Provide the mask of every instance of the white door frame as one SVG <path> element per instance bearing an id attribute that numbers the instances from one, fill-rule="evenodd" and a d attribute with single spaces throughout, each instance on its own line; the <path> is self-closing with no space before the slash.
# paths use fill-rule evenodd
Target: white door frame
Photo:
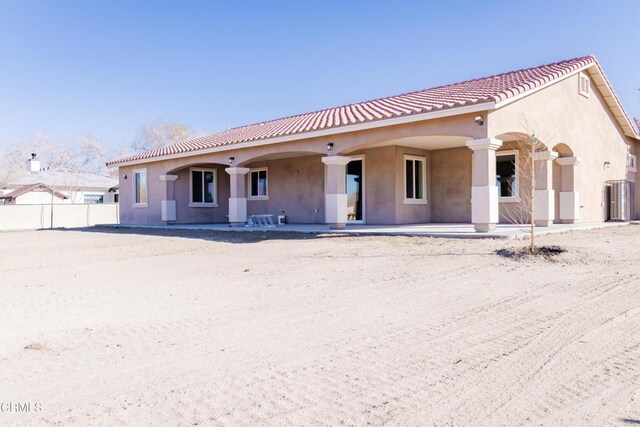
<path id="1" fill-rule="evenodd" d="M 362 194 L 362 220 L 347 220 L 347 223 L 352 224 L 366 224 L 366 187 L 365 180 L 366 182 L 365 174 L 366 176 L 365 167 L 365 154 L 360 154 L 358 155 L 350 155 L 352 160 L 362 160 L 362 180 L 361 184 Z M 324 165 L 324 192 L 326 195 L 327 175 L 327 165 Z M 326 221 L 326 196 L 325 198 L 325 223 Z M 345 189 L 346 192 L 346 186 Z"/>
<path id="2" fill-rule="evenodd" d="M 362 220 L 348 220 L 347 223 L 358 224 L 366 224 L 366 184 L 365 157 L 364 153 L 360 155 L 354 155 L 350 156 L 352 160 L 360 160 L 362 163 L 362 177 L 360 185 L 361 186 L 362 204 Z M 345 189 L 346 192 L 346 186 Z"/>

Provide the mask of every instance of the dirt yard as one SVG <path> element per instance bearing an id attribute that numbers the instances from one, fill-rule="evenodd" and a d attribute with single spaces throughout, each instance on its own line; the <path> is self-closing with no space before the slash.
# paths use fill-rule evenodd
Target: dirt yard
<path id="1" fill-rule="evenodd" d="M 552 262 L 537 260 L 512 261 L 493 254 L 499 248 L 524 246 L 523 241 L 453 240 L 413 237 L 316 236 L 296 234 L 134 230 L 51 231 L 0 233 L 0 424 L 121 425 L 364 425 L 632 425 L 640 423 L 640 225 L 539 237 L 540 243 L 560 245 L 570 250 Z M 31 403 L 29 412 L 16 412 L 16 403 Z"/>

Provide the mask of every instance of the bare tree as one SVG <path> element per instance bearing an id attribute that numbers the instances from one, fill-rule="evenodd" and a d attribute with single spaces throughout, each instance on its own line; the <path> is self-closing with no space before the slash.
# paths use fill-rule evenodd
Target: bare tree
<path id="1" fill-rule="evenodd" d="M 19 171 L 17 165 L 12 162 L 10 157 L 6 150 L 7 149 L 0 145 L 0 188 L 4 187 L 9 184 Z"/>
<path id="2" fill-rule="evenodd" d="M 11 144 L 11 150 L 7 149 L 8 144 L 4 144 L 4 148 L 0 166 L 0 184 L 3 176 L 12 176 L 26 170 L 26 161 L 31 158 L 31 153 L 36 153 L 41 162 L 42 167 L 91 172 L 105 174 L 107 170 L 105 165 L 106 155 L 106 150 L 101 141 L 89 135 L 77 140 L 69 140 L 61 142 L 55 142 L 46 133 L 36 133 L 28 137 L 19 139 Z"/>
<path id="3" fill-rule="evenodd" d="M 520 119 L 520 127 L 524 131 L 512 134 L 516 136 L 515 141 L 506 142 L 504 146 L 512 148 L 517 153 L 514 158 L 515 177 L 499 177 L 498 180 L 502 190 L 506 190 L 515 196 L 513 203 L 504 204 L 501 209 L 500 216 L 509 223 L 516 224 L 529 225 L 530 242 L 529 249 L 531 253 L 536 252 L 535 239 L 536 203 L 535 199 L 537 172 L 543 165 L 543 160 L 536 161 L 537 153 L 545 152 L 555 145 L 554 141 L 558 141 L 555 131 L 534 120 L 522 115 Z"/>
<path id="4" fill-rule="evenodd" d="M 529 252 L 535 252 L 535 200 L 536 178 L 536 153 L 546 150 L 545 145 L 536 138 L 535 133 L 530 135 L 522 135 L 520 139 L 512 143 L 513 147 L 518 154 L 514 155 L 512 166 L 515 172 L 514 176 L 502 176 L 498 178 L 500 189 L 504 189 L 514 196 L 515 202 L 508 205 L 501 212 L 501 216 L 507 221 L 513 224 L 529 224 L 530 241 Z"/>
<path id="5" fill-rule="evenodd" d="M 87 135 L 80 140 L 78 150 L 79 158 L 81 163 L 80 168 L 91 171 L 99 171 L 102 173 L 106 172 L 107 152 L 102 142 L 91 135 Z"/>
<path id="6" fill-rule="evenodd" d="M 74 204 L 78 203 L 82 203 L 85 201 L 79 199 L 80 192 L 80 188 L 78 180 L 78 177 L 72 174 L 65 174 L 63 177 L 63 186 L 64 190 L 69 198 L 70 203 Z"/>
<path id="7" fill-rule="evenodd" d="M 148 151 L 194 138 L 198 135 L 190 128 L 183 124 L 172 122 L 166 123 L 162 121 L 156 121 L 149 124 L 142 126 L 132 141 L 131 148 L 134 152 Z"/>
<path id="8" fill-rule="evenodd" d="M 39 132 L 28 137 L 19 139 L 11 142 L 5 141 L 0 142 L 0 187 L 5 187 L 11 183 L 17 176 L 25 172 L 27 167 L 27 160 L 31 158 L 31 153 L 39 151 L 50 143 L 49 135 Z"/>

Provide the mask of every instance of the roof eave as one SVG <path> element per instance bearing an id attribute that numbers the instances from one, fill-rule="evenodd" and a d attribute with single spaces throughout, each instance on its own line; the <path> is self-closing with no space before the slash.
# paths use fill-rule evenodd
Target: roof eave
<path id="1" fill-rule="evenodd" d="M 122 162 L 110 162 L 105 165 L 110 168 L 141 164 L 173 159 L 254 147 L 295 141 L 371 129 L 447 117 L 492 110 L 496 108 L 496 103 L 492 100 L 463 106 L 449 108 L 397 117 L 371 121 L 364 123 L 343 126 L 285 136 L 273 137 L 240 143 L 230 144 L 196 150 Z"/>

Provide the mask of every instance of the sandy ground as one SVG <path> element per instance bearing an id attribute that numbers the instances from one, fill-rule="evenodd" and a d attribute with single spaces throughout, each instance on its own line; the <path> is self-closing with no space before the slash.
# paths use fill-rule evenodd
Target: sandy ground
<path id="1" fill-rule="evenodd" d="M 517 262 L 494 255 L 496 248 L 523 246 L 522 241 L 454 240 L 412 237 L 339 237 L 281 234 L 137 230 L 51 231 L 0 233 L 0 410 L 0 425 L 20 424 L 47 425 L 339 425 L 634 425 L 640 422 L 640 225 L 540 237 L 540 244 L 559 244 L 570 250 L 554 263 L 538 260 Z M 32 403 L 31 412 L 7 412 L 7 403 Z"/>

